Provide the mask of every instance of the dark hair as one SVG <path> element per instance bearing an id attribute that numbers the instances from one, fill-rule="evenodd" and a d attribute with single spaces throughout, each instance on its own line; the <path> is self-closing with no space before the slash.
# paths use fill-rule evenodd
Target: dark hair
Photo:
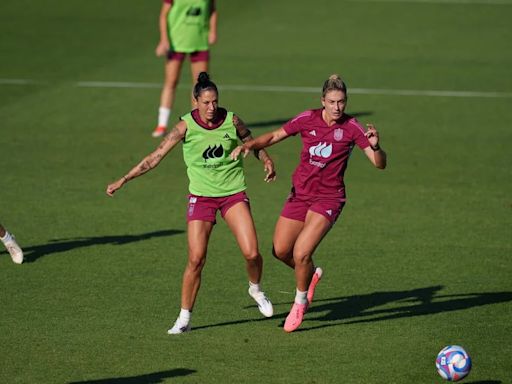
<path id="1" fill-rule="evenodd" d="M 197 100 L 198 98 L 204 91 L 211 90 L 215 91 L 218 94 L 217 86 L 210 79 L 209 75 L 205 72 L 201 72 L 198 77 L 197 82 L 194 87 L 193 92 L 193 97 Z"/>
<path id="2" fill-rule="evenodd" d="M 347 89 L 346 85 L 338 74 L 332 74 L 324 83 L 322 93 L 322 97 L 325 97 L 327 92 L 335 90 L 342 91 L 347 97 Z"/>

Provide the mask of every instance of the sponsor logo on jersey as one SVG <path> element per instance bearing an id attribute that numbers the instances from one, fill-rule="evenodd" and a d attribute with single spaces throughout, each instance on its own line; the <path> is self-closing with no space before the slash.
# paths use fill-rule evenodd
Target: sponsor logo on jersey
<path id="1" fill-rule="evenodd" d="M 327 164 L 320 161 L 313 160 L 312 157 L 319 157 L 325 159 L 329 158 L 332 153 L 332 143 L 327 144 L 327 142 L 321 142 L 316 145 L 309 148 L 310 157 L 309 164 L 320 168 L 324 168 Z"/>
<path id="2" fill-rule="evenodd" d="M 223 157 L 224 155 L 224 150 L 223 146 L 220 144 L 218 146 L 216 145 L 212 146 L 214 147 L 208 146 L 203 152 L 202 156 L 205 161 L 205 162 L 210 159 L 218 159 Z"/>
<path id="3" fill-rule="evenodd" d="M 341 141 L 343 137 L 343 129 L 339 128 L 336 128 L 334 131 L 334 139 L 337 141 Z"/>
<path id="4" fill-rule="evenodd" d="M 186 15 L 189 16 L 196 16 L 196 17 L 201 15 L 202 11 L 200 7 L 190 7 L 187 11 Z"/>
<path id="5" fill-rule="evenodd" d="M 309 148 L 309 152 L 312 157 L 314 156 L 318 157 L 327 158 L 332 154 L 332 145 L 331 143 L 327 144 L 326 142 L 320 142 L 320 143 L 316 145 Z"/>

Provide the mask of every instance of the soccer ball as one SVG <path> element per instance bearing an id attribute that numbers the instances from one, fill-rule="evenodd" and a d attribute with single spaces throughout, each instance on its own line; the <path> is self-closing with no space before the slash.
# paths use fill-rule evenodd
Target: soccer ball
<path id="1" fill-rule="evenodd" d="M 470 357 L 467 353 L 461 346 L 451 345 L 452 346 L 447 346 L 440 351 L 436 359 L 436 367 L 438 372 L 441 377 L 448 381 L 459 381 L 469 374 L 472 366 Z"/>

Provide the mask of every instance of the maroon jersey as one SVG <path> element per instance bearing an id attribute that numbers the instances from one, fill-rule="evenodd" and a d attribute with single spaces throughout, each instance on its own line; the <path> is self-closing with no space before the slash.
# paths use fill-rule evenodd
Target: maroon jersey
<path id="1" fill-rule="evenodd" d="M 345 199 L 344 175 L 352 149 L 356 143 L 362 150 L 371 145 L 364 135 L 364 129 L 353 116 L 345 115 L 333 126 L 328 126 L 322 118 L 322 109 L 315 109 L 306 111 L 298 115 L 283 126 L 284 130 L 291 136 L 300 133 L 303 145 L 300 162 L 293 174 L 292 180 L 295 193 L 303 196 L 337 198 Z"/>

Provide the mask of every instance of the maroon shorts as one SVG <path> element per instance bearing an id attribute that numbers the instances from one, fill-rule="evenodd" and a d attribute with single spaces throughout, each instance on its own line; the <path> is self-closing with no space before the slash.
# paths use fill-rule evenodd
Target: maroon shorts
<path id="1" fill-rule="evenodd" d="M 190 61 L 193 63 L 198 62 L 208 62 L 209 60 L 209 52 L 210 51 L 207 50 L 203 51 L 197 51 L 190 53 L 189 52 L 190 57 Z M 179 52 L 174 52 L 176 51 L 169 50 L 167 54 L 167 59 L 170 60 L 184 61 L 185 57 L 186 57 L 187 53 Z"/>
<path id="2" fill-rule="evenodd" d="M 240 202 L 246 202 L 249 206 L 249 198 L 244 191 L 235 194 L 223 197 L 208 197 L 192 195 L 193 194 L 188 195 L 187 222 L 195 220 L 205 221 L 209 222 L 216 223 L 216 214 L 219 209 L 223 218 L 227 211 L 234 205 Z"/>
<path id="3" fill-rule="evenodd" d="M 345 199 L 341 198 L 336 198 L 314 197 L 304 196 L 298 197 L 292 192 L 288 197 L 281 212 L 281 216 L 287 218 L 304 222 L 308 211 L 312 211 L 322 215 L 327 218 L 332 225 L 335 223 L 342 211 L 345 204 Z"/>

